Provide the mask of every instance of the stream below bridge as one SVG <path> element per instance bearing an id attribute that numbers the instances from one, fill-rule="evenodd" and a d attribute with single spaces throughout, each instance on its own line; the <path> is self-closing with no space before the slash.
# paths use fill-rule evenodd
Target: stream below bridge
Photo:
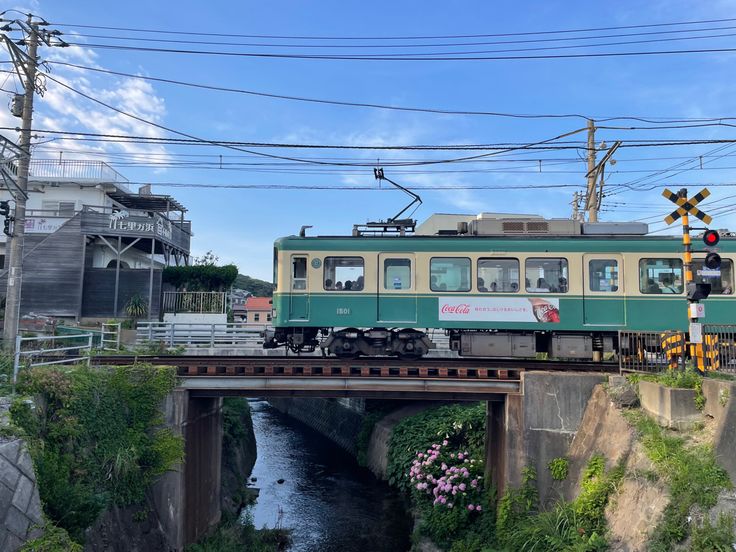
<path id="1" fill-rule="evenodd" d="M 283 414 L 262 400 L 251 400 L 250 404 L 257 445 L 257 460 L 251 476 L 256 478 L 253 485 L 261 490 L 259 496 L 251 511 L 256 528 L 267 527 L 283 527 L 291 530 L 293 544 L 290 550 L 301 552 L 399 552 L 409 550 L 412 520 L 401 497 L 386 484 L 376 479 L 368 470 L 357 465 L 355 459 L 326 438 Z"/>

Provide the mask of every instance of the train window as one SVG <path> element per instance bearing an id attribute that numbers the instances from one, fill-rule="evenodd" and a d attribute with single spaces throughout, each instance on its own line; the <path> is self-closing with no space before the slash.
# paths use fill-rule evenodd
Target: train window
<path id="1" fill-rule="evenodd" d="M 390 258 L 384 260 L 384 289 L 411 289 L 411 260 L 406 258 Z"/>
<path id="2" fill-rule="evenodd" d="M 538 293 L 568 293 L 568 262 L 566 258 L 530 258 L 526 260 L 525 269 L 525 286 L 527 292 Z"/>
<path id="3" fill-rule="evenodd" d="M 359 291 L 364 289 L 364 259 L 361 257 L 326 257 L 324 260 L 324 272 L 323 281 L 324 289 L 328 291 Z"/>
<path id="4" fill-rule="evenodd" d="M 430 260 L 430 290 L 440 292 L 465 292 L 470 291 L 471 273 L 471 262 L 469 258 L 461 258 L 435 257 Z"/>
<path id="5" fill-rule="evenodd" d="M 307 261 L 306 257 L 292 257 L 292 290 L 307 290 Z"/>
<path id="6" fill-rule="evenodd" d="M 644 258 L 639 261 L 640 279 L 640 292 L 644 294 L 678 294 L 683 292 L 683 265 L 682 260 L 668 258 L 664 259 L 648 258 Z"/>
<path id="7" fill-rule="evenodd" d="M 693 259 L 693 275 L 695 282 L 702 283 L 711 283 L 711 295 L 729 295 L 733 294 L 734 283 L 733 276 L 733 264 L 731 260 L 723 259 L 721 263 L 720 276 L 710 277 L 698 273 L 704 271 L 704 259 Z"/>
<path id="8" fill-rule="evenodd" d="M 511 293 L 519 291 L 520 268 L 518 259 L 514 259 L 480 258 L 477 264 L 477 286 L 479 292 L 498 292 Z"/>
<path id="9" fill-rule="evenodd" d="M 595 292 L 616 292 L 619 288 L 619 280 L 618 261 L 614 259 L 597 259 L 589 261 L 589 290 Z"/>

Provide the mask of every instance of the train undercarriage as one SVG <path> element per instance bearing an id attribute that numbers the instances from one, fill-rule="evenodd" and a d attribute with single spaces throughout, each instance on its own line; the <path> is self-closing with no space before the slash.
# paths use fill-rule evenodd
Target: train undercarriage
<path id="1" fill-rule="evenodd" d="M 582 359 L 600 361 L 618 351 L 617 335 L 610 333 L 594 332 L 505 331 L 452 329 L 446 331 L 449 341 L 449 350 L 457 352 L 461 357 L 537 358 L 540 354 L 550 359 Z M 437 346 L 425 332 L 411 328 L 401 329 L 375 328 L 366 330 L 355 328 L 275 328 L 264 331 L 264 348 L 286 347 L 294 353 L 313 352 L 320 348 L 324 356 L 331 355 L 343 358 L 354 358 L 360 356 L 395 356 L 408 359 L 421 358 Z"/>

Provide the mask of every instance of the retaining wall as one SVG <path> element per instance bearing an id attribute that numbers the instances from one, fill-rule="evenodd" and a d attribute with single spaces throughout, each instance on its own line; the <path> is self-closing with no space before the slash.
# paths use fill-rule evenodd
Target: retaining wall
<path id="1" fill-rule="evenodd" d="M 17 552 L 27 540 L 37 537 L 42 533 L 39 529 L 43 524 L 40 501 L 32 461 L 23 441 L 19 439 L 14 439 L 0 444 L 0 549 L 4 552 Z"/>

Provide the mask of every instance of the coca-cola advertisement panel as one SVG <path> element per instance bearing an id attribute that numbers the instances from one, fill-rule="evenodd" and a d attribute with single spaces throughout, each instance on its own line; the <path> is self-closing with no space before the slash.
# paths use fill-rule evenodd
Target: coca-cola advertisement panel
<path id="1" fill-rule="evenodd" d="M 439 321 L 498 322 L 515 322 L 560 323 L 559 298 L 488 297 L 438 297 Z"/>

